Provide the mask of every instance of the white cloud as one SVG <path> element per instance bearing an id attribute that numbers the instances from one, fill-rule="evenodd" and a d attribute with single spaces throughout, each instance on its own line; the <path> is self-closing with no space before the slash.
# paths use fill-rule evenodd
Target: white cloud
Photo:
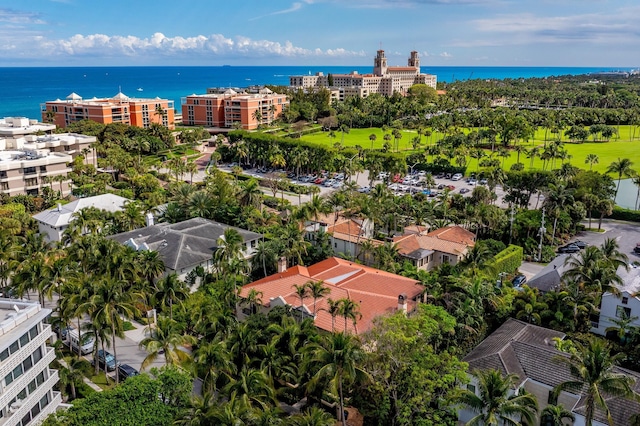
<path id="1" fill-rule="evenodd" d="M 265 17 L 284 14 L 292 13 L 301 10 L 305 4 L 313 4 L 314 0 L 304 0 L 301 2 L 294 2 L 289 8 L 280 10 L 263 15 L 249 19 L 251 21 L 257 20 Z"/>
<path id="2" fill-rule="evenodd" d="M 448 59 L 453 57 L 453 55 L 447 52 L 443 52 L 438 55 L 443 58 Z"/>
<path id="3" fill-rule="evenodd" d="M 40 18 L 39 14 L 34 13 L 18 11 L 7 9 L 0 8 L 0 22 L 4 25 L 34 25 L 43 25 L 47 23 Z"/>
<path id="4" fill-rule="evenodd" d="M 495 17 L 474 20 L 470 23 L 480 32 L 487 35 L 471 41 L 456 41 L 452 45 L 470 47 L 526 44 L 535 43 L 578 42 L 603 43 L 637 43 L 640 39 L 640 33 L 637 29 L 636 17 L 640 15 L 640 7 L 630 7 L 611 11 L 607 13 L 599 13 L 558 16 L 546 16 L 530 13 L 500 15 Z"/>
<path id="5" fill-rule="evenodd" d="M 242 36 L 230 38 L 221 34 L 201 35 L 190 37 L 168 37 L 159 32 L 145 38 L 128 35 L 124 36 L 118 35 L 92 34 L 88 35 L 78 34 L 66 39 L 58 40 L 50 40 L 40 35 L 13 39 L 11 43 L 0 44 L 0 52 L 8 58 L 18 53 L 24 58 L 26 54 L 36 58 L 51 56 L 67 56 L 75 58 L 104 56 L 109 57 L 119 56 L 145 58 L 178 56 L 196 59 L 210 60 L 212 56 L 257 58 L 274 57 L 288 58 L 303 57 L 336 58 L 343 57 L 366 56 L 364 51 L 355 52 L 341 48 L 325 49 L 309 49 L 297 46 L 288 41 L 282 43 L 269 40 L 256 40 Z"/>

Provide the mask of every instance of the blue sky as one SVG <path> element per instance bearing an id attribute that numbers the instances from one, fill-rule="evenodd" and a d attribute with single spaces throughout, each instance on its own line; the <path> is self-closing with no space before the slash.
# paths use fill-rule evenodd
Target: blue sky
<path id="1" fill-rule="evenodd" d="M 109 0 L 0 0 L 0 66 L 191 65 L 370 65 L 377 49 L 385 49 L 391 65 L 404 64 L 410 50 L 420 51 L 423 65 L 498 66 L 640 66 L 640 26 L 637 22 L 640 12 L 639 0 L 269 0 Z"/>

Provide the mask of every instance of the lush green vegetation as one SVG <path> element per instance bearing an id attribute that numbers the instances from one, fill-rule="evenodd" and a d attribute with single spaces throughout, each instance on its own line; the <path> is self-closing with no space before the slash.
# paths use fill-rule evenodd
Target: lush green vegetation
<path id="1" fill-rule="evenodd" d="M 369 425 L 456 425 L 456 404 L 464 403 L 478 411 L 478 421 L 490 422 L 507 413 L 534 414 L 531 396 L 513 398 L 509 391 L 512 379 L 493 372 L 479 373 L 486 398 L 460 397 L 466 366 L 459 360 L 509 317 L 566 332 L 571 342 L 561 344 L 576 372 L 586 364 L 595 374 L 574 377 L 578 381 L 606 391 L 611 365 L 640 368 L 640 330 L 623 317 L 608 343 L 585 337 L 604 291 L 615 292 L 618 267 L 629 262 L 613 239 L 573 257 L 560 287 L 543 295 L 533 288 L 512 289 L 508 276 L 496 287 L 496 274 L 505 270 L 515 273 L 521 259 L 549 261 L 557 248 L 587 222 L 590 229 L 613 212 L 613 200 L 620 178 L 634 175 L 639 87 L 635 81 L 591 85 L 577 79 L 455 83 L 439 99 L 417 90 L 406 98 L 373 96 L 330 105 L 326 91 L 291 93 L 293 103 L 283 118 L 281 134 L 233 132 L 220 144 L 210 160 L 256 165 L 301 174 L 324 170 L 352 176 L 367 169 L 371 177 L 383 172 L 406 174 L 410 163 L 417 170 L 462 170 L 483 172 L 487 182 L 474 188 L 470 198 L 444 190 L 438 197 L 393 195 L 384 183 L 361 195 L 352 184 L 299 206 L 263 194 L 256 180 L 240 178 L 241 167 L 228 174 L 213 168 L 201 184 L 185 183 L 184 177 L 195 172 L 189 149 L 204 135 L 200 128 L 181 132 L 182 146 L 174 147 L 173 135 L 158 126 L 145 130 L 84 122 L 69 130 L 97 135 L 98 165 L 113 172 L 101 173 L 79 155 L 72 164 L 75 195 L 84 196 L 113 191 L 133 199 L 116 215 L 89 208 L 77 214 L 59 247 L 43 243 L 29 214 L 54 204 L 59 195 L 53 181 L 40 197 L 2 197 L 0 208 L 0 287 L 19 296 L 36 291 L 43 305 L 50 304 L 54 293 L 58 295 L 54 320 L 84 328 L 96 338 L 94 351 L 104 346 L 118 356 L 117 336 L 123 336 L 128 321 L 155 307 L 159 322 L 142 344 L 148 355 L 142 366 L 161 359 L 171 369 L 116 384 L 103 375 L 107 390 L 99 394 L 86 393 L 81 382 L 86 362 L 67 357 L 67 367 L 61 365 L 61 390 L 75 407 L 49 423 L 54 424 L 159 424 L 333 425 L 345 406 L 357 407 Z M 371 330 L 360 336 L 321 332 L 294 307 L 273 309 L 268 315 L 258 312 L 262 295 L 254 292 L 241 299 L 240 286 L 275 272 L 277 259 L 285 257 L 289 265 L 308 265 L 335 255 L 328 235 L 319 232 L 312 243 L 304 234 L 305 224 L 323 213 L 333 214 L 372 221 L 378 244 L 363 240 L 359 261 L 369 260 L 375 267 L 417 279 L 425 289 L 414 313 L 380 316 Z M 145 213 L 166 202 L 158 220 L 173 223 L 200 216 L 264 234 L 250 266 L 242 255 L 242 240 L 236 231 L 227 231 L 212 259 L 213 270 L 195 269 L 183 283 L 174 275 L 167 275 L 157 252 L 137 252 L 105 237 L 143 226 Z M 409 224 L 440 228 L 454 223 L 476 233 L 478 243 L 460 263 L 425 272 L 404 261 L 388 237 L 402 233 Z M 331 301 L 333 320 L 358 322 L 358 301 L 342 299 Z M 299 287 L 300 302 L 308 305 L 326 288 L 309 284 Z M 197 377 L 205 384 L 202 397 L 189 396 L 191 381 Z M 501 186 L 514 214 L 496 204 L 496 187 Z M 291 405 L 304 401 L 302 412 L 288 416 L 279 404 Z M 167 160 L 158 164 L 156 153 L 166 149 Z M 240 323 L 235 314 L 241 308 L 249 317 Z M 490 108 L 499 97 L 510 107 Z M 562 418 L 562 411 L 550 409 L 546 413 Z M 315 125 L 326 130 L 305 135 Z M 544 207 L 545 230 L 539 235 Z M 90 376 L 100 376 L 97 362 Z M 587 409 L 593 410 L 600 401 L 593 400 Z"/>

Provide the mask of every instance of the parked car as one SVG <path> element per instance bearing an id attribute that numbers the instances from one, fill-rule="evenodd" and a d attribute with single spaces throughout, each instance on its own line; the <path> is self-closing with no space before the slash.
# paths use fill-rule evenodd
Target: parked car
<path id="1" fill-rule="evenodd" d="M 580 248 L 576 245 L 571 243 L 569 244 L 568 244 L 559 248 L 558 249 L 558 253 L 576 253 L 580 251 Z"/>
<path id="2" fill-rule="evenodd" d="M 435 178 L 440 179 L 446 178 L 445 177 L 445 173 L 441 172 L 442 173 L 438 173 L 435 177 Z"/>
<path id="3" fill-rule="evenodd" d="M 580 249 L 584 249 L 589 245 L 586 242 L 579 240 L 575 240 L 577 241 L 574 241 L 570 244 L 574 244 L 577 245 Z"/>
<path id="4" fill-rule="evenodd" d="M 120 364 L 122 365 L 118 366 L 117 373 L 119 377 L 119 380 L 122 381 L 126 380 L 127 378 L 139 375 L 139 371 L 127 364 Z"/>
<path id="5" fill-rule="evenodd" d="M 468 184 L 471 185 L 475 185 L 477 184 L 477 180 L 475 178 L 471 178 L 468 180 Z"/>
<path id="6" fill-rule="evenodd" d="M 634 248 L 634 253 L 639 254 L 640 254 L 640 243 L 639 244 L 638 242 Z"/>
<path id="7" fill-rule="evenodd" d="M 115 358 L 114 355 L 104 350 L 100 349 L 97 354 L 98 365 L 100 369 L 109 371 L 113 371 L 120 365 Z"/>
<path id="8" fill-rule="evenodd" d="M 455 186 L 453 185 L 446 185 L 445 188 L 450 190 L 451 191 L 455 190 Z"/>
<path id="9" fill-rule="evenodd" d="M 371 189 L 370 186 L 365 186 L 358 189 L 358 192 L 363 193 L 370 193 Z"/>
<path id="10" fill-rule="evenodd" d="M 483 179 L 485 178 L 481 179 L 480 178 L 479 184 L 482 185 L 487 185 L 488 182 L 487 179 Z"/>
<path id="11" fill-rule="evenodd" d="M 462 179 L 463 177 L 464 176 L 460 173 L 455 173 L 451 178 L 451 180 L 456 181 L 458 181 Z"/>
<path id="12" fill-rule="evenodd" d="M 469 192 L 471 191 L 467 188 L 461 188 L 460 191 L 461 194 L 464 194 Z"/>
<path id="13" fill-rule="evenodd" d="M 445 185 L 443 184 L 439 184 L 437 187 L 438 190 L 441 190 L 445 188 Z"/>
<path id="14" fill-rule="evenodd" d="M 527 279 L 525 275 L 521 274 L 519 274 L 512 279 L 512 283 L 514 287 L 518 287 L 525 283 L 526 283 Z"/>
<path id="15" fill-rule="evenodd" d="M 338 180 L 332 184 L 332 188 L 334 188 L 338 189 L 343 187 L 344 185 L 342 181 Z"/>
<path id="16" fill-rule="evenodd" d="M 333 179 L 327 179 L 323 184 L 323 186 L 327 187 L 331 187 L 337 181 Z"/>

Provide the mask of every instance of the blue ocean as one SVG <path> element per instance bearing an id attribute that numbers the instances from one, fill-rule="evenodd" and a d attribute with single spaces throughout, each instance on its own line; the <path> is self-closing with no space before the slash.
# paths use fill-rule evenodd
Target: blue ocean
<path id="1" fill-rule="evenodd" d="M 0 68 L 0 117 L 22 116 L 40 120 L 40 105 L 49 100 L 64 99 L 73 91 L 84 98 L 109 97 L 121 91 L 130 97 L 149 98 L 161 97 L 174 100 L 176 110 L 180 111 L 180 99 L 188 95 L 205 93 L 208 87 L 242 87 L 267 84 L 288 85 L 290 76 L 320 72 L 337 74 L 350 72 L 369 73 L 373 70 L 370 66 L 311 66 L 227 66 L 205 67 L 178 67 L 84 67 Z M 611 71 L 612 68 L 542 67 L 430 67 L 422 66 L 422 72 L 436 74 L 439 81 L 450 82 L 456 80 L 521 78 L 587 74 L 592 72 Z"/>

